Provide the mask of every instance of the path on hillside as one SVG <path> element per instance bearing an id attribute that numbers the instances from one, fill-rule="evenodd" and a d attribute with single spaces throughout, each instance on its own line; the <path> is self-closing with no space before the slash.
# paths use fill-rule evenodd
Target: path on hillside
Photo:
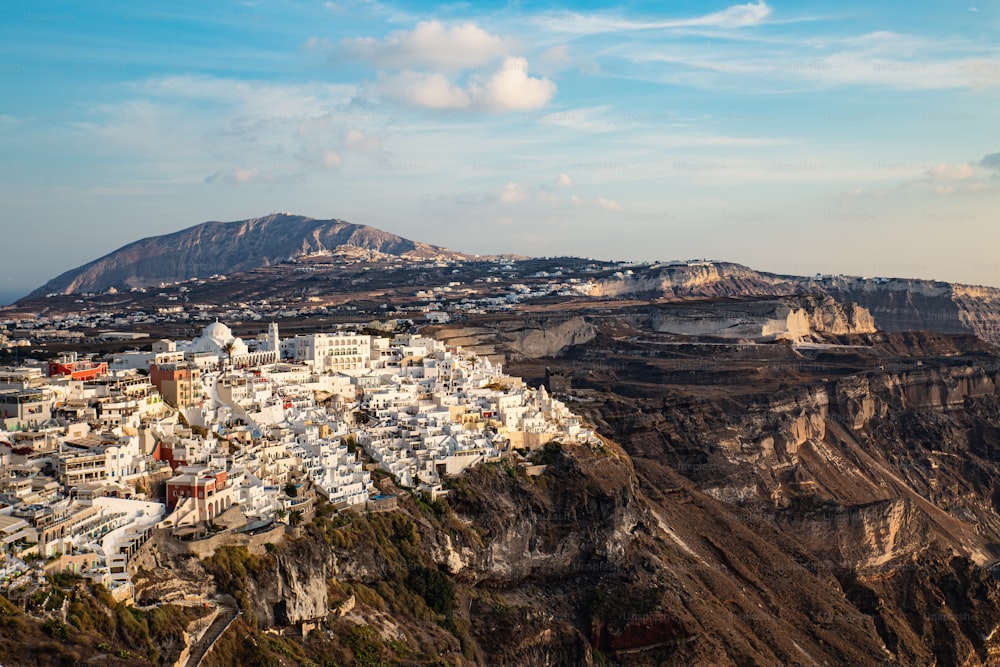
<path id="1" fill-rule="evenodd" d="M 212 623 L 199 640 L 192 644 L 189 650 L 189 655 L 184 667 L 199 667 L 206 656 L 218 640 L 232 624 L 241 613 L 235 599 L 228 595 L 219 597 L 217 604 L 220 612 Z"/>

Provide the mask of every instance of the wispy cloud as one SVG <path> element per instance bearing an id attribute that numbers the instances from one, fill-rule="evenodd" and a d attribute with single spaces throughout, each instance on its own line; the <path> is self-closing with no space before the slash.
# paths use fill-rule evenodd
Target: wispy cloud
<path id="1" fill-rule="evenodd" d="M 819 38 L 804 40 L 801 45 L 716 43 L 707 47 L 682 41 L 671 44 L 640 42 L 625 42 L 605 47 L 604 56 L 621 57 L 640 67 L 629 76 L 693 88 L 754 90 L 760 92 L 840 88 L 852 86 L 875 86 L 888 89 L 927 90 L 968 88 L 979 89 L 1000 86 L 1000 51 L 995 46 L 957 40 L 941 40 L 884 31 L 878 31 L 846 38 Z"/>
<path id="2" fill-rule="evenodd" d="M 254 168 L 235 167 L 229 169 L 219 170 L 205 177 L 205 183 L 222 182 L 238 185 L 248 183 L 255 179 L 259 173 L 258 169 Z"/>
<path id="3" fill-rule="evenodd" d="M 551 32 L 573 35 L 590 35 L 607 33 L 707 27 L 730 28 L 741 28 L 759 25 L 765 22 L 772 12 L 772 8 L 762 1 L 731 6 L 721 11 L 690 18 L 654 19 L 643 20 L 627 18 L 609 13 L 589 14 L 570 12 L 560 12 L 543 14 L 533 18 L 533 23 Z"/>
<path id="4" fill-rule="evenodd" d="M 904 193 L 921 193 L 942 196 L 948 196 L 966 194 L 1000 193 L 1000 152 L 984 156 L 981 160 L 961 162 L 942 162 L 923 169 L 913 176 L 879 188 L 859 187 L 854 188 L 847 193 L 846 198 L 875 197 L 883 197 L 897 195 Z"/>

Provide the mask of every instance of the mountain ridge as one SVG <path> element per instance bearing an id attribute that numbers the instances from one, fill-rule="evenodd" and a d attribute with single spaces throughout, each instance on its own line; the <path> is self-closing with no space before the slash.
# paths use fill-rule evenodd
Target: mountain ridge
<path id="1" fill-rule="evenodd" d="M 442 258 L 459 259 L 467 256 L 442 247 L 411 240 L 376 228 L 336 219 L 320 219 L 282 213 L 236 221 L 207 221 L 167 234 L 143 238 L 125 245 L 97 259 L 60 274 L 32 292 L 25 298 L 33 298 L 53 293 L 62 294 L 104 291 L 111 288 L 149 287 L 164 282 L 174 282 L 196 276 L 237 272 L 267 266 L 294 257 L 312 253 L 333 252 L 346 246 L 374 252 L 416 259 Z"/>
<path id="2" fill-rule="evenodd" d="M 229 276 L 272 267 L 290 259 L 327 254 L 341 256 L 342 263 L 393 258 L 423 262 L 436 259 L 466 261 L 474 257 L 439 246 L 411 240 L 376 228 L 335 219 L 322 220 L 285 213 L 231 222 L 208 221 L 168 234 L 140 239 L 52 279 L 17 303 L 54 294 L 63 295 L 151 287 L 215 275 Z M 616 271 L 625 265 L 604 262 L 604 270 L 594 274 L 581 274 L 576 280 L 586 297 L 670 301 L 695 299 L 778 297 L 805 295 L 826 295 L 844 304 L 855 303 L 871 312 L 877 329 L 889 332 L 927 330 L 953 334 L 968 333 L 1000 345 L 1000 289 L 934 280 L 833 275 L 797 276 L 761 271 L 734 262 L 701 260 L 682 262 L 651 262 Z M 263 290 L 252 278 L 245 287 L 251 292 Z M 288 281 L 269 286 L 286 293 Z M 315 287 L 297 286 L 305 293 L 315 294 Z M 511 261 L 528 258 L 507 256 Z"/>

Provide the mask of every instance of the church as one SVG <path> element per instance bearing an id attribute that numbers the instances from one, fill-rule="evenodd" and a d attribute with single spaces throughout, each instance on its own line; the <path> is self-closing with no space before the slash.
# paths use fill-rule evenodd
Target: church
<path id="1" fill-rule="evenodd" d="M 177 342 L 177 349 L 191 356 L 209 355 L 217 358 L 219 365 L 231 363 L 234 368 L 253 366 L 274 363 L 279 360 L 280 341 L 277 323 L 270 324 L 266 341 L 252 349 L 240 338 L 235 336 L 230 328 L 218 320 L 207 325 L 200 336 L 188 342 Z"/>

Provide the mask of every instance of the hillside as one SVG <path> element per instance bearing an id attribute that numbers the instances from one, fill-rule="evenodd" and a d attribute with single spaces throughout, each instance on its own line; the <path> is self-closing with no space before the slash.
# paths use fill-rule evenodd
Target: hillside
<path id="1" fill-rule="evenodd" d="M 70 294 L 104 291 L 112 287 L 119 288 L 141 287 L 186 280 L 192 277 L 234 273 L 272 265 L 293 257 L 323 252 L 335 252 L 339 249 L 367 251 L 408 258 L 462 258 L 461 254 L 436 246 L 410 240 L 372 227 L 335 220 L 322 220 L 287 214 L 273 214 L 264 217 L 232 222 L 205 222 L 171 234 L 146 238 L 129 244 L 103 257 L 61 274 L 30 294 L 29 298 L 55 293 Z"/>

